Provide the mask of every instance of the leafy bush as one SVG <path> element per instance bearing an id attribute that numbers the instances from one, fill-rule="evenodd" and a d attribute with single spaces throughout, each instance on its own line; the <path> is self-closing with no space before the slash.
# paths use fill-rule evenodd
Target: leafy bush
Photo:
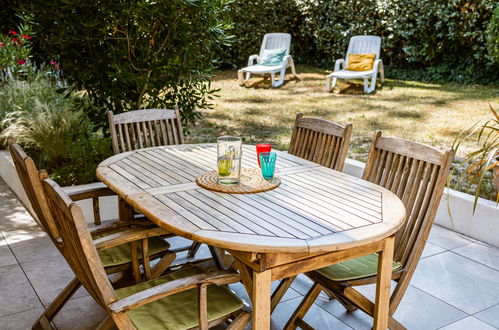
<path id="1" fill-rule="evenodd" d="M 302 21 L 302 16 L 303 10 L 298 2 L 291 0 L 257 0 L 253 1 L 235 0 L 230 3 L 226 15 L 233 23 L 233 28 L 231 32 L 233 36 L 231 44 L 224 47 L 221 56 L 225 65 L 229 65 L 235 67 L 239 67 L 246 64 L 249 55 L 258 53 L 265 33 L 278 32 L 284 32 L 291 33 L 294 37 L 300 35 L 300 28 Z M 301 42 L 292 41 L 293 53 L 301 53 L 298 49 L 305 51 L 307 45 Z"/>
<path id="2" fill-rule="evenodd" d="M 499 64 L 499 6 L 498 4 L 488 25 L 487 32 L 487 44 L 488 52 L 489 56 L 494 62 Z"/>
<path id="3" fill-rule="evenodd" d="M 193 123 L 199 116 L 197 108 L 211 108 L 210 99 L 217 92 L 210 87 L 209 81 L 217 66 L 216 51 L 229 40 L 225 32 L 229 25 L 221 18 L 228 0 L 161 0 L 152 2 L 147 0 L 129 1 L 124 0 L 93 2 L 74 0 L 59 0 L 50 2 L 36 0 L 30 2 L 29 10 L 34 14 L 37 36 L 40 40 L 40 50 L 45 58 L 59 57 L 66 80 L 77 88 L 86 90 L 94 102 L 105 109 L 92 118 L 97 124 L 104 126 L 106 122 L 105 110 L 120 112 L 141 108 L 170 108 L 175 104 L 179 104 L 184 120 Z"/>
<path id="4" fill-rule="evenodd" d="M 81 184 L 95 181 L 95 170 L 98 163 L 107 157 L 111 155 L 111 144 L 109 139 L 103 139 L 102 134 L 94 131 L 95 127 L 86 115 L 82 105 L 88 104 L 79 96 L 69 92 L 62 93 L 57 91 L 53 83 L 41 74 L 31 81 L 12 80 L 0 90 L 0 110 L 4 117 L 0 124 L 3 131 L 0 136 L 5 143 L 6 138 L 11 137 L 15 138 L 18 143 L 27 149 L 39 167 L 47 169 L 59 183 L 64 185 Z"/>

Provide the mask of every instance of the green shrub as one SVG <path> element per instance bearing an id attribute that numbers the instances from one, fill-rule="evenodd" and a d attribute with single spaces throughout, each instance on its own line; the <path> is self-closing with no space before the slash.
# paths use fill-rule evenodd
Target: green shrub
<path id="1" fill-rule="evenodd" d="M 487 32 L 487 44 L 488 52 L 490 59 L 499 65 L 499 6 L 498 4 L 488 25 Z"/>
<path id="2" fill-rule="evenodd" d="M 83 107 L 88 104 L 81 96 L 67 92 L 62 93 L 57 91 L 55 86 L 41 74 L 33 80 L 28 81 L 12 80 L 0 90 L 0 108 L 4 117 L 0 125 L 2 131 L 0 137 L 5 142 L 6 138 L 12 137 L 23 147 L 28 151 L 39 168 L 45 168 L 61 184 L 65 185 L 89 183 L 96 180 L 95 171 L 98 163 L 112 154 L 110 139 L 104 139 L 101 132 L 95 132 L 95 126 L 85 114 Z"/>
<path id="3" fill-rule="evenodd" d="M 118 112 L 141 108 L 169 108 L 178 103 L 185 121 L 193 123 L 199 116 L 197 109 L 211 107 L 210 99 L 217 92 L 210 87 L 209 80 L 217 67 L 216 52 L 229 39 L 225 33 L 228 25 L 221 17 L 226 7 L 227 0 L 192 0 L 126 1 L 122 0 L 94 2 L 90 1 L 68 0 L 45 1 L 37 0 L 30 2 L 29 9 L 34 15 L 37 36 L 40 40 L 40 50 L 45 58 L 59 57 L 66 80 L 79 89 L 86 90 L 94 102 L 105 109 L 94 117 L 96 124 L 106 126 L 105 110 L 111 110 Z"/>

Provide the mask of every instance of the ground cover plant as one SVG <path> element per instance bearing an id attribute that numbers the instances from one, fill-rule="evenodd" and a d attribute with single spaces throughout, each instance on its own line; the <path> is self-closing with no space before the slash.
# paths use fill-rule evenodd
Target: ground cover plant
<path id="1" fill-rule="evenodd" d="M 188 137 L 188 141 L 195 143 L 215 141 L 217 136 L 228 134 L 242 136 L 246 143 L 271 142 L 277 149 L 286 150 L 288 146 L 296 113 L 328 119 L 343 124 L 349 122 L 354 125 L 348 156 L 365 162 L 374 130 L 382 130 L 386 136 L 395 136 L 431 145 L 442 150 L 451 147 L 456 136 L 478 118 L 489 114 L 489 103 L 497 108 L 499 87 L 492 85 L 432 84 L 413 81 L 405 81 L 388 79 L 382 87 L 377 89 L 375 94 L 365 96 L 360 82 L 350 85 L 340 81 L 341 92 L 325 93 L 324 80 L 325 71 L 309 66 L 297 66 L 300 80 L 293 80 L 290 75 L 284 86 L 278 89 L 270 89 L 270 79 L 257 77 L 251 78 L 246 87 L 239 87 L 236 80 L 236 72 L 231 70 L 222 71 L 214 78 L 213 87 L 220 88 L 220 97 L 215 100 L 213 109 L 202 110 L 203 118 L 192 130 L 192 135 Z M 482 189 L 481 195 L 491 199 L 495 197 L 495 190 L 490 182 Z M 469 141 L 461 146 L 459 152 L 461 157 L 474 148 L 474 142 Z"/>

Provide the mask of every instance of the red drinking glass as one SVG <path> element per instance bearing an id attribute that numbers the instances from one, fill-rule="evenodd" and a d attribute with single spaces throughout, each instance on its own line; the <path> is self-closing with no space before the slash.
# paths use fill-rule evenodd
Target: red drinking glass
<path id="1" fill-rule="evenodd" d="M 261 167 L 260 162 L 260 153 L 265 152 L 271 152 L 272 145 L 270 144 L 260 143 L 262 144 L 257 144 L 256 147 L 257 158 L 259 167 Z"/>

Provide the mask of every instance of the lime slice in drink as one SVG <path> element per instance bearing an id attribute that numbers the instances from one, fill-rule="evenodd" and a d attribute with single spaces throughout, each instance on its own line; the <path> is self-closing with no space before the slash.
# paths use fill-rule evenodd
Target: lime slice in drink
<path id="1" fill-rule="evenodd" d="M 230 159 L 220 159 L 218 163 L 218 172 L 219 176 L 223 177 L 225 176 L 229 176 L 231 173 L 232 164 L 232 160 Z"/>

